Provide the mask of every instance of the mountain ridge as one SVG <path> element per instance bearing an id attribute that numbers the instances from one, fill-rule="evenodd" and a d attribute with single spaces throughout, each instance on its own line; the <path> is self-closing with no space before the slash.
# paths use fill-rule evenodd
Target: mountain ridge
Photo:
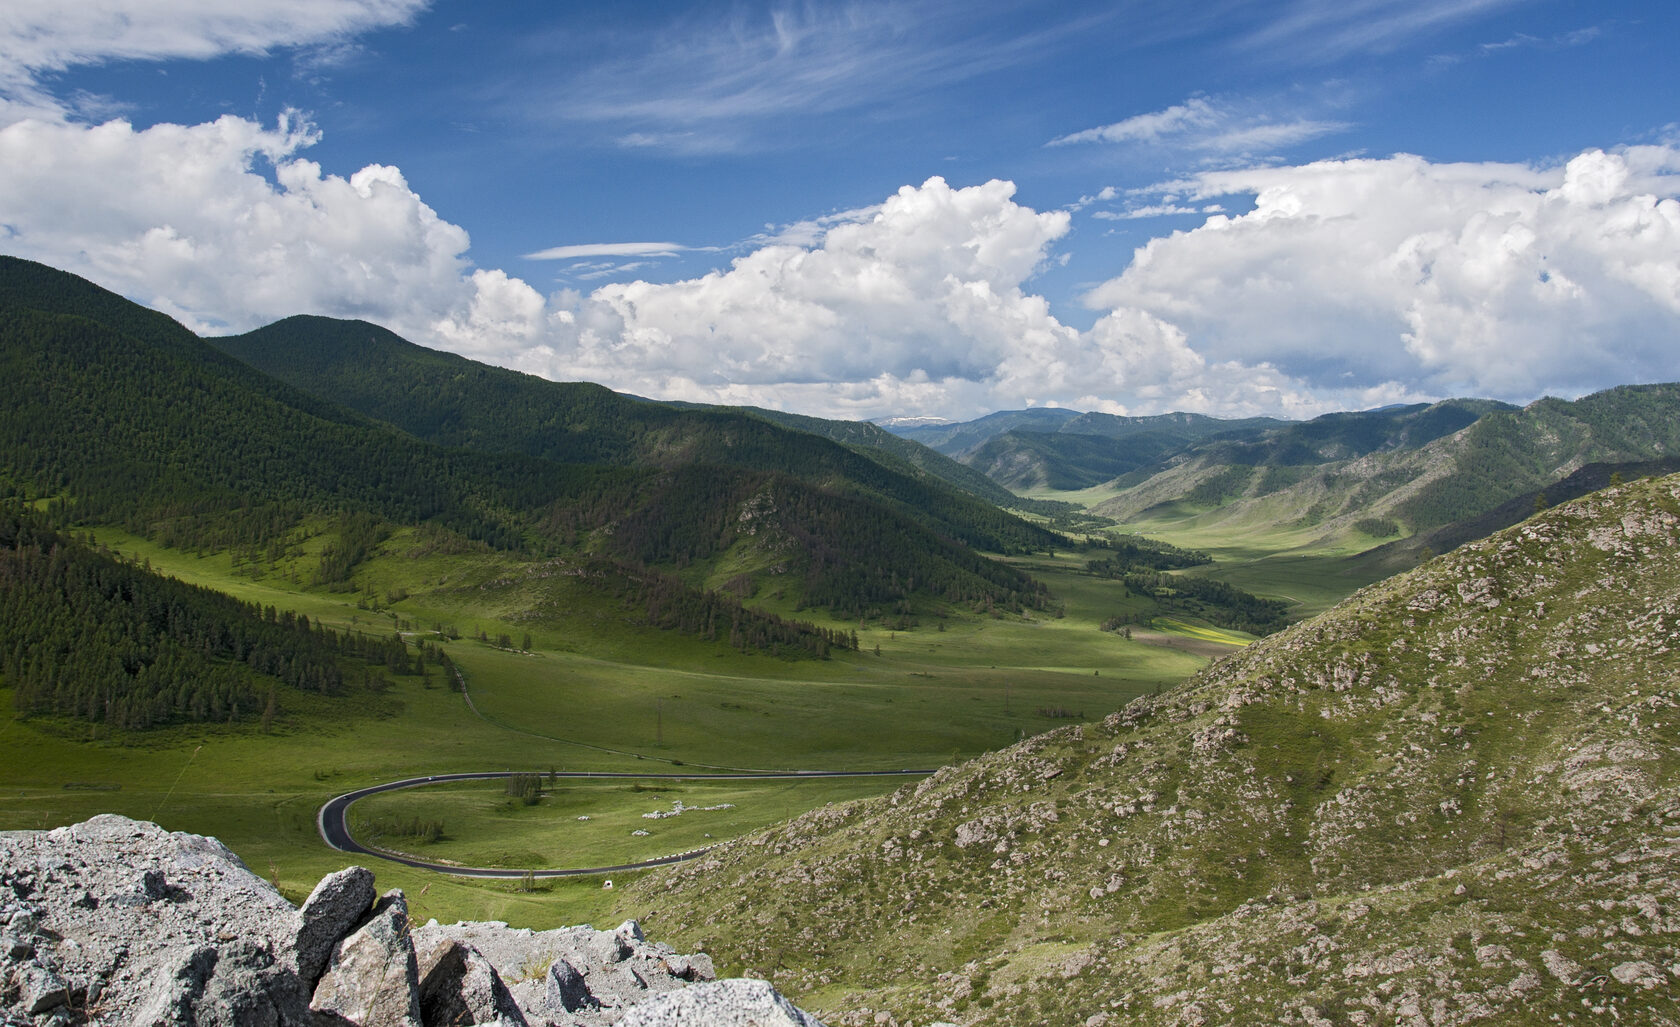
<path id="1" fill-rule="evenodd" d="M 1478 401 L 1446 401 L 1422 412 L 1453 406 L 1464 427 L 1435 434 L 1420 445 L 1380 447 L 1323 462 L 1279 460 L 1259 460 L 1253 447 L 1217 445 L 1185 454 L 1163 469 L 1118 479 L 1118 492 L 1092 509 L 1123 523 L 1218 528 L 1238 535 L 1260 523 L 1307 529 L 1324 545 L 1359 536 L 1359 522 L 1390 524 L 1389 534 L 1419 534 L 1460 522 L 1469 522 L 1517 496 L 1541 491 L 1590 463 L 1638 464 L 1680 451 L 1680 384 L 1615 387 L 1571 402 L 1547 397 L 1520 409 Z M 1436 420 L 1437 429 L 1452 422 Z"/>
<path id="2" fill-rule="evenodd" d="M 915 465 L 903 449 L 871 455 L 862 449 L 883 449 L 872 425 L 823 423 L 824 434 L 811 431 L 817 420 L 734 408 L 666 404 L 625 397 L 593 383 L 558 383 L 419 346 L 368 323 L 299 315 L 241 335 L 210 340 L 223 351 L 318 398 L 343 405 L 436 444 L 492 452 L 512 452 L 558 462 L 670 468 L 695 463 L 787 474 L 820 487 L 864 490 L 973 547 L 1000 550 L 1056 544 L 1056 536 L 990 509 L 1011 496 L 1004 490 L 968 482 L 970 490 L 949 485 L 948 478 L 973 478 L 959 469 L 937 473 Z M 830 438 L 842 428 L 854 428 L 853 439 Z M 975 503 L 974 488 L 987 493 Z"/>
<path id="3" fill-rule="evenodd" d="M 201 548 L 267 547 L 306 524 L 357 511 L 400 524 L 433 523 L 501 550 L 543 554 L 576 547 L 672 573 L 696 568 L 688 587 L 709 586 L 701 571 L 777 578 L 784 588 L 832 597 L 843 593 L 834 581 L 867 579 L 885 609 L 904 602 L 1036 603 L 1042 588 L 1018 571 L 978 555 L 969 544 L 1042 545 L 1058 537 L 948 488 L 915 481 L 825 440 L 736 414 L 721 419 L 769 462 L 795 463 L 807 452 L 829 457 L 834 481 L 816 484 L 775 467 L 721 468 L 699 475 L 677 460 L 667 466 L 561 463 L 491 444 L 471 449 L 430 443 L 395 425 L 301 391 L 221 352 L 171 320 L 46 266 L 10 258 L 0 261 L 0 360 L 18 399 L 0 411 L 0 488 L 17 497 L 50 500 L 60 516 L 122 525 L 137 534 Z M 588 385 L 582 391 L 617 408 L 633 402 Z M 866 479 L 855 487 L 836 477 L 849 468 Z M 367 551 L 346 537 L 341 552 Z"/>

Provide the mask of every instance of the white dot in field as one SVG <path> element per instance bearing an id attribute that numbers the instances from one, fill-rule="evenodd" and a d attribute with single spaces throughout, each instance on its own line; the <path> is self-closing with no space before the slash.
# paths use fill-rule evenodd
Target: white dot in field
<path id="1" fill-rule="evenodd" d="M 606 879 L 603 884 L 603 890 L 609 890 L 613 888 L 613 883 L 611 879 Z"/>

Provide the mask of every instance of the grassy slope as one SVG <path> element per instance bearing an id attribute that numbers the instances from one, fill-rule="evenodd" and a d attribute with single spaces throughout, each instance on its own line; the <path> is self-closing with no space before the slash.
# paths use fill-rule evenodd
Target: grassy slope
<path id="1" fill-rule="evenodd" d="M 639 883 L 619 908 L 680 945 L 704 943 L 727 972 L 757 971 L 834 1023 L 870 1023 L 878 1011 L 916 1023 L 1390 1023 L 1506 1022 L 1617 1016 L 1645 1023 L 1680 1023 L 1669 968 L 1680 958 L 1672 910 L 1680 899 L 1680 802 L 1673 790 L 1680 754 L 1680 479 L 1670 477 L 1598 493 L 1362 592 L 1327 615 L 1256 643 L 1161 697 L 1140 699 L 1099 726 L 1053 731 L 871 802 L 823 810 Z"/>
<path id="2" fill-rule="evenodd" d="M 297 538 L 278 565 L 236 564 L 228 553 L 194 556 L 112 530 L 100 531 L 100 541 L 173 575 L 338 626 L 388 632 L 451 624 L 470 637 L 446 644 L 490 722 L 474 718 L 435 675 L 430 690 L 408 677 L 386 696 L 353 695 L 340 701 L 286 692 L 276 732 L 266 736 L 254 725 L 179 729 L 113 739 L 70 725 L 0 719 L 0 828 L 49 828 L 107 810 L 157 820 L 172 829 L 217 835 L 264 875 L 272 865 L 293 899 L 347 859 L 318 842 L 313 813 L 329 796 L 379 781 L 432 772 L 517 768 L 667 770 L 671 767 L 604 750 L 619 749 L 663 760 L 773 767 L 930 767 L 977 754 L 1066 721 L 1039 716 L 1039 707 L 1058 707 L 1094 718 L 1133 697 L 1169 686 L 1194 670 L 1200 658 L 1095 630 L 1106 611 L 1100 584 L 1048 565 L 1049 580 L 1069 583 L 1066 617 L 960 616 L 910 632 L 862 629 L 863 653 L 828 661 L 788 662 L 636 628 L 609 607 L 505 554 L 433 552 L 420 529 L 404 529 L 385 541 L 358 573 L 363 590 L 337 594 L 303 584 L 326 535 Z M 531 896 L 497 883 L 462 882 L 380 864 L 381 884 L 405 887 L 420 917 L 502 919 L 537 927 L 602 919 L 606 905 L 598 881 L 553 883 Z M 518 857 L 551 852 L 563 837 L 571 865 L 614 862 L 634 843 L 645 856 L 686 848 L 689 837 L 662 830 L 641 840 L 605 831 L 579 835 L 568 806 L 548 801 L 527 816 L 503 819 L 501 834 L 471 836 L 474 849 Z M 807 808 L 893 788 L 892 782 L 763 785 L 755 798 L 703 829 L 721 838 Z M 588 799 L 604 826 L 636 818 L 649 808 L 645 796 L 628 790 Z M 471 640 L 476 631 L 533 637 L 533 653 L 510 653 Z M 448 810 L 438 806 L 458 841 L 475 822 Z M 404 815 L 426 815 L 429 794 L 406 793 Z M 389 597 L 399 587 L 411 594 L 384 609 Z"/>

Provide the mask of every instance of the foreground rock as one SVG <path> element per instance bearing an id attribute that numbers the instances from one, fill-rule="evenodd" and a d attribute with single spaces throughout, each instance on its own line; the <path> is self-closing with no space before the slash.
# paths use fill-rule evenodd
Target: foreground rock
<path id="1" fill-rule="evenodd" d="M 667 945 L 648 941 L 633 920 L 610 932 L 583 927 L 537 932 L 491 923 L 412 926 L 402 892 L 389 892 L 375 902 L 372 872 L 355 866 L 325 879 L 298 910 L 217 841 L 109 814 L 51 832 L 0 832 L 0 1024 L 35 1024 L 353 1025 L 421 1027 L 468 1024 L 592 1027 L 622 1022 L 652 1025 L 817 1024 L 762 982 L 716 982 L 709 957 L 680 955 Z M 697 981 L 710 990 L 685 1003 L 677 1000 Z"/>

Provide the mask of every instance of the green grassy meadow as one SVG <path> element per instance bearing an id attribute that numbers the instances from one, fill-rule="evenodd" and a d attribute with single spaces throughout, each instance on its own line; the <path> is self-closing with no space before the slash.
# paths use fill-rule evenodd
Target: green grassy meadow
<path id="1" fill-rule="evenodd" d="M 1056 608 L 1023 615 L 961 612 L 921 616 L 913 631 L 828 622 L 858 632 L 861 648 L 824 661 L 779 659 L 644 628 L 552 567 L 499 554 L 437 551 L 421 533 L 397 531 L 357 571 L 354 591 L 331 591 L 309 583 L 326 537 L 300 532 L 279 561 L 239 563 L 227 553 L 199 556 L 101 529 L 97 541 L 164 573 L 345 629 L 437 639 L 433 628 L 447 625 L 462 636 L 441 642 L 467 683 L 477 716 L 436 666 L 425 679 L 399 676 L 387 692 L 325 697 L 281 689 L 279 715 L 267 734 L 255 723 L 165 729 L 115 737 L 81 723 L 0 720 L 0 829 L 41 829 L 110 811 L 217 838 L 298 902 L 321 876 L 354 861 L 318 839 L 315 812 L 332 795 L 413 775 L 492 770 L 697 771 L 712 767 L 767 769 L 933 769 L 1078 719 L 1097 720 L 1137 695 L 1170 686 L 1199 668 L 1204 657 L 1098 630 L 1124 590 L 1080 573 L 1077 554 L 1033 558 L 1029 570 L 1051 586 Z M 563 786 L 529 809 L 497 814 L 492 788 L 405 790 L 357 803 L 352 818 L 413 817 L 443 820 L 446 834 L 425 853 L 465 863 L 481 859 L 519 867 L 604 865 L 680 851 L 766 826 L 812 808 L 892 791 L 903 778 L 784 782 L 686 782 L 657 793 L 612 786 Z M 419 919 L 496 919 L 536 928 L 588 921 L 611 910 L 610 896 L 597 878 L 542 881 L 529 893 L 505 882 L 464 879 L 372 860 L 382 887 L 403 887 Z M 643 822 L 654 794 L 696 807 L 730 803 L 734 808 Z"/>
<path id="2" fill-rule="evenodd" d="M 1349 559 L 1380 542 L 1351 532 L 1327 544 L 1319 527 L 1288 516 L 1269 521 L 1261 512 L 1237 521 L 1221 516 L 1220 509 L 1196 510 L 1176 506 L 1119 526 L 1116 530 L 1141 535 L 1187 549 L 1203 551 L 1214 558 L 1214 564 L 1182 572 L 1219 580 L 1264 598 L 1282 599 L 1290 604 L 1292 617 L 1300 619 L 1320 613 L 1376 579 L 1371 572 Z M 1031 490 L 1029 498 L 1058 500 L 1093 507 L 1118 494 L 1112 486 L 1105 485 L 1077 491 Z"/>
<path id="3" fill-rule="evenodd" d="M 904 784 L 904 779 L 832 778 L 752 781 L 660 780 L 590 780 L 561 778 L 543 785 L 539 799 L 530 805 L 507 794 L 503 780 L 444 783 L 377 794 L 357 803 L 351 829 L 364 844 L 440 863 L 513 869 L 611 865 L 634 862 L 704 847 L 830 803 L 871 796 Z M 426 842 L 401 832 L 403 823 L 431 819 L 442 821 L 443 835 Z M 648 814 L 670 814 L 680 801 L 682 813 L 651 818 Z"/>

